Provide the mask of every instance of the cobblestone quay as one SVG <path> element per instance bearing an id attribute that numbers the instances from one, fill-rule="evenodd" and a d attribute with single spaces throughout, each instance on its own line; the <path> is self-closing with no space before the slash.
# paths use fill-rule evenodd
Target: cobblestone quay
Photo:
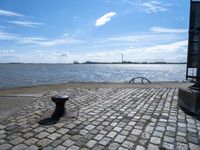
<path id="1" fill-rule="evenodd" d="M 66 110 L 75 109 L 80 110 L 76 119 L 61 119 L 60 122 L 54 125 L 46 126 L 39 125 L 38 122 L 44 113 L 50 110 L 54 110 L 54 105 L 50 99 L 52 93 L 50 92 L 35 101 L 24 109 L 0 123 L 0 150 L 10 149 L 17 150 L 27 149 L 32 150 L 40 149 L 49 150 L 53 149 L 62 150 L 67 149 L 71 150 L 86 149 L 84 150 L 91 149 L 97 150 L 104 149 L 116 150 L 114 149 L 123 150 L 130 149 L 143 150 L 147 149 L 152 150 L 176 149 L 183 150 L 191 149 L 192 150 L 200 150 L 200 122 L 194 118 L 185 114 L 177 105 L 178 96 L 178 88 L 98 88 L 94 89 L 65 89 L 57 91 L 61 94 L 65 94 L 69 96 L 69 100 L 66 105 Z"/>

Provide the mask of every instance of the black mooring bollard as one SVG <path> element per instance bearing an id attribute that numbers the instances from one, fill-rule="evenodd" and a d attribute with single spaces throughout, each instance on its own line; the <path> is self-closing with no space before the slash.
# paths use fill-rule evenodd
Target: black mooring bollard
<path id="1" fill-rule="evenodd" d="M 52 95 L 51 100 L 55 103 L 56 107 L 52 115 L 52 118 L 59 118 L 63 116 L 64 116 L 64 115 L 66 111 L 65 106 L 65 102 L 69 99 L 67 95 L 60 95 L 62 96 L 59 95 L 57 96 L 53 96 Z"/>
<path id="2" fill-rule="evenodd" d="M 61 117 L 65 115 L 66 111 L 65 106 L 65 102 L 70 98 L 66 95 L 55 95 L 57 96 L 53 96 L 52 95 L 51 100 L 55 103 L 56 107 L 52 115 L 50 116 L 52 117 L 46 118 L 44 119 L 39 121 L 39 124 L 42 125 L 50 125 L 55 124 L 59 121 Z"/>

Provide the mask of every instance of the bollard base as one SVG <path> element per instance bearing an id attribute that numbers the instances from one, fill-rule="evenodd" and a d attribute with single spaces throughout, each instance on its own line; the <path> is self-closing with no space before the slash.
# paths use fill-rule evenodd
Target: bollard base
<path id="1" fill-rule="evenodd" d="M 196 90 L 188 88 L 184 89 L 182 88 L 180 89 L 179 90 L 178 99 L 178 103 L 182 110 L 189 115 L 191 115 L 195 117 L 196 117 L 196 119 L 200 120 L 200 92 Z"/>
<path id="2" fill-rule="evenodd" d="M 46 118 L 39 121 L 39 124 L 42 125 L 48 125 L 46 126 L 51 125 L 58 123 L 60 119 L 58 117 L 58 119 L 50 117 L 51 118 Z"/>

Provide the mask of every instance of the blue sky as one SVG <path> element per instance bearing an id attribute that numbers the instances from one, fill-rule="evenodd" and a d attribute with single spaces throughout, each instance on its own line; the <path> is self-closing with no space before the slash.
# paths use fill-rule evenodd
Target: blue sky
<path id="1" fill-rule="evenodd" d="M 187 55 L 187 47 L 189 16 L 189 0 L 0 0 L 0 63 L 7 62 L 42 63 L 69 63 L 75 61 L 83 62 L 87 60 L 90 61 L 120 61 L 122 52 L 124 55 L 124 60 L 129 61 L 157 61 L 180 62 L 186 61 Z"/>

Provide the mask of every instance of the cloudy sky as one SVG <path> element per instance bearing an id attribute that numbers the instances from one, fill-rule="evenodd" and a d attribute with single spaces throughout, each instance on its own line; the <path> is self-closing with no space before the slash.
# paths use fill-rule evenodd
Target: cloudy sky
<path id="1" fill-rule="evenodd" d="M 189 0 L 0 0 L 0 63 L 9 62 L 44 63 L 69 63 L 75 61 L 83 62 L 84 61 L 120 61 L 122 52 L 126 61 L 157 61 L 180 62 L 186 61 L 187 49 L 189 10 Z"/>

